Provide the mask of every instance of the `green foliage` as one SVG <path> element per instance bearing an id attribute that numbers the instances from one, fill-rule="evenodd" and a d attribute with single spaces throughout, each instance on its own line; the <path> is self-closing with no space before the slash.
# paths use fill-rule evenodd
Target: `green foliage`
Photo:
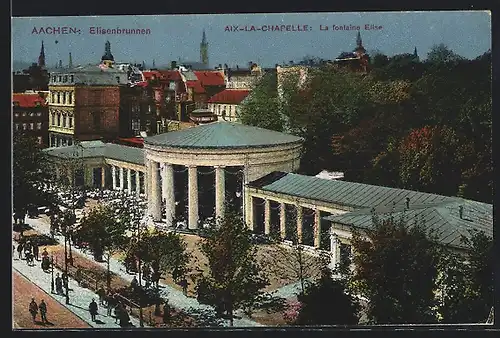
<path id="1" fill-rule="evenodd" d="M 465 59 L 451 50 L 444 44 L 442 42 L 441 44 L 435 45 L 430 50 L 427 55 L 427 62 L 438 63 L 455 62 Z"/>
<path id="2" fill-rule="evenodd" d="M 448 323 L 481 323 L 485 322 L 493 304 L 494 290 L 493 261 L 493 240 L 485 235 L 481 232 L 474 232 L 469 239 L 463 237 L 463 241 L 466 245 L 468 249 L 466 253 L 458 253 L 447 250 L 444 253 L 439 266 L 440 272 L 440 277 L 438 283 L 440 291 L 439 304 L 439 311 L 443 322 Z"/>
<path id="3" fill-rule="evenodd" d="M 373 228 L 362 232 L 358 231 L 354 232 L 352 243 L 354 253 L 353 258 L 355 269 L 352 282 L 356 287 L 356 291 L 369 300 L 367 311 L 368 319 L 375 323 L 431 323 L 436 321 L 434 292 L 436 288 L 438 251 L 425 226 L 419 220 L 409 227 L 404 216 L 398 219 L 392 215 L 388 217 L 379 217 L 373 215 Z"/>
<path id="4" fill-rule="evenodd" d="M 298 299 L 301 305 L 298 315 L 294 323 L 296 325 L 357 325 L 359 319 L 358 315 L 360 308 L 359 304 L 355 297 L 349 294 L 348 287 L 346 279 L 333 279 L 330 269 L 325 269 L 318 280 L 314 283 L 307 286 L 305 292 L 298 295 Z M 335 304 L 325 311 L 325 304 Z"/>
<path id="5" fill-rule="evenodd" d="M 171 232 L 164 232 L 156 229 L 152 232 L 143 232 L 137 241 L 137 237 L 132 243 L 129 253 L 136 256 L 144 263 L 150 263 L 154 266 L 158 267 L 161 271 L 169 272 L 175 275 L 176 279 L 183 276 L 187 273 L 187 266 L 190 260 L 190 256 L 187 250 L 187 245 L 179 234 Z"/>
<path id="6" fill-rule="evenodd" d="M 205 236 L 200 248 L 207 258 L 209 271 L 208 276 L 201 276 L 197 288 L 199 301 L 214 306 L 220 316 L 228 315 L 232 326 L 234 311 L 241 308 L 249 309 L 257 305 L 259 298 L 264 292 L 260 291 L 269 284 L 268 280 L 262 273 L 262 267 L 256 262 L 256 247 L 251 244 L 251 231 L 247 228 L 240 215 L 233 213 L 226 213 L 225 217 L 205 230 Z"/>
<path id="7" fill-rule="evenodd" d="M 40 184 L 49 182 L 50 176 L 50 166 L 46 156 L 42 151 L 35 137 L 16 132 L 13 137 L 13 196 L 14 212 L 25 215 L 29 207 L 37 205 L 43 201 L 50 201 L 53 199 L 46 193 L 42 192 L 37 188 Z"/>
<path id="8" fill-rule="evenodd" d="M 82 218 L 80 226 L 74 234 L 74 236 L 78 241 L 88 243 L 90 249 L 93 253 L 95 258 L 100 258 L 104 252 L 108 252 L 108 254 L 116 250 L 123 249 L 128 242 L 128 238 L 125 235 L 128 225 L 123 222 L 120 222 L 115 213 L 114 209 L 107 205 L 99 205 L 91 210 Z"/>

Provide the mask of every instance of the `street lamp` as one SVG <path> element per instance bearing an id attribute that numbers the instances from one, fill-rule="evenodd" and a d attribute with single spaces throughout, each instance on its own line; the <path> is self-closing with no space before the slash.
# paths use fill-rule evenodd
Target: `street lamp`
<path id="1" fill-rule="evenodd" d="M 64 265 L 65 273 L 64 271 L 65 277 L 64 281 L 65 285 L 65 302 L 66 304 L 70 304 L 69 293 L 69 286 L 68 269 L 68 265 L 67 246 L 67 227 L 66 227 L 64 235 L 65 243 L 64 249 L 65 253 L 65 267 Z"/>
<path id="2" fill-rule="evenodd" d="M 51 254 L 51 292 L 53 295 L 54 291 L 54 261 L 53 254 Z"/>

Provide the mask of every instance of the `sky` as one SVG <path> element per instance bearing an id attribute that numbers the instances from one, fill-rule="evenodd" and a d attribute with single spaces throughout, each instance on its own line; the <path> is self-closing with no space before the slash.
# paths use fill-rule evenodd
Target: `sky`
<path id="1" fill-rule="evenodd" d="M 12 18 L 12 57 L 13 61 L 36 62 L 43 39 L 45 48 L 46 64 L 50 67 L 55 66 L 60 59 L 66 65 L 71 51 L 74 65 L 100 62 L 106 40 L 110 40 L 112 53 L 116 62 L 143 62 L 151 66 L 153 58 L 157 66 L 168 65 L 174 60 L 199 61 L 202 33 L 205 29 L 209 47 L 209 62 L 211 67 L 221 64 L 244 67 L 251 61 L 256 62 L 265 67 L 269 67 L 293 60 L 298 62 L 307 55 L 334 60 L 341 52 L 354 50 L 358 30 L 333 30 L 334 26 L 350 25 L 359 26 L 364 47 L 368 52 L 377 50 L 389 56 L 402 53 L 412 53 L 415 47 L 423 60 L 433 45 L 443 43 L 456 53 L 467 58 L 475 58 L 491 48 L 491 14 L 486 11 L 437 12 L 300 13 L 272 14 L 222 14 L 139 16 L 50 17 Z M 102 35 L 90 33 L 91 27 L 114 28 L 141 28 L 150 30 L 150 35 Z M 299 31 L 230 31 L 225 28 L 233 25 L 259 28 L 265 25 L 289 25 Z M 72 27 L 75 33 L 63 34 L 40 32 L 40 27 Z M 382 26 L 378 29 L 366 30 L 365 25 Z"/>

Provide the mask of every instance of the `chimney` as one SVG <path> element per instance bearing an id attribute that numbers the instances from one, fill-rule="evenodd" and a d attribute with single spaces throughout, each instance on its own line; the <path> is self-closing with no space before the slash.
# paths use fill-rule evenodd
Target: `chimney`
<path id="1" fill-rule="evenodd" d="M 463 219 L 463 206 L 460 205 L 459 208 L 459 215 L 460 219 Z"/>
<path id="2" fill-rule="evenodd" d="M 222 64 L 220 64 L 218 65 L 219 69 L 222 69 Z"/>
<path id="3" fill-rule="evenodd" d="M 236 65 L 236 69 L 239 70 L 239 67 L 240 66 Z"/>
<path id="4" fill-rule="evenodd" d="M 176 69 L 177 67 L 177 62 L 176 61 L 172 61 L 171 64 L 171 69 Z"/>
<path id="5" fill-rule="evenodd" d="M 409 209 L 410 199 L 409 197 L 406 197 L 406 209 Z"/>

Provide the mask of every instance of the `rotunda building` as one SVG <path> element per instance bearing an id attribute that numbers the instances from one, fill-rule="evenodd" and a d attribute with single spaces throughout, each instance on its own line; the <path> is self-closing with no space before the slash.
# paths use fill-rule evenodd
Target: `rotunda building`
<path id="1" fill-rule="evenodd" d="M 173 224 L 174 220 L 185 219 L 189 229 L 197 229 L 201 220 L 210 216 L 223 217 L 227 207 L 248 212 L 250 198 L 244 195 L 244 185 L 274 171 L 293 172 L 299 168 L 303 139 L 296 136 L 260 128 L 229 122 L 214 122 L 183 130 L 170 132 L 145 138 L 144 143 L 144 161 L 147 173 L 146 186 L 148 201 L 148 213 L 156 222 L 164 220 L 169 225 Z"/>

